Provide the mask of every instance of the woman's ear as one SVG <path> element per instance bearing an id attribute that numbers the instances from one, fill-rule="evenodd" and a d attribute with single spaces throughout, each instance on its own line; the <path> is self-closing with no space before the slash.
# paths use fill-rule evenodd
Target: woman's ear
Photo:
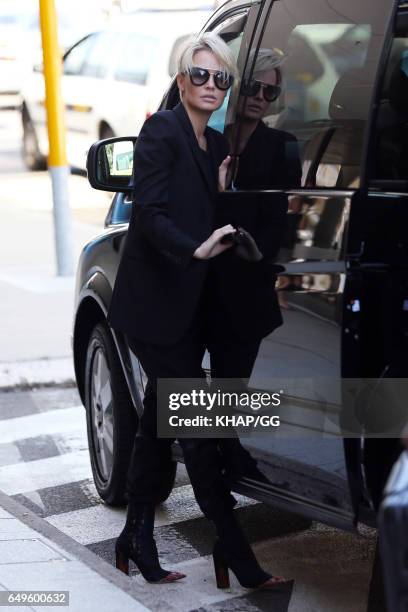
<path id="1" fill-rule="evenodd" d="M 185 76 L 184 74 L 177 74 L 177 76 L 176 78 L 178 87 L 180 94 L 180 98 L 184 92 L 184 88 Z"/>

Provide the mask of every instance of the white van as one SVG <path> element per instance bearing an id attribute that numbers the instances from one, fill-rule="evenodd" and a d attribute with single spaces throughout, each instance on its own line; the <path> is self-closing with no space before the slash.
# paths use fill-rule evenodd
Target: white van
<path id="1" fill-rule="evenodd" d="M 85 170 L 86 153 L 93 142 L 108 137 L 132 134 L 137 135 L 147 116 L 156 110 L 176 68 L 175 61 L 178 46 L 189 35 L 200 31 L 213 12 L 212 3 L 208 3 L 210 7 L 197 10 L 142 11 L 118 17 L 106 29 L 93 32 L 75 44 L 64 56 L 62 82 L 67 134 L 67 151 L 69 165 Z M 30 74 L 22 90 L 23 154 L 27 167 L 33 170 L 44 167 L 48 149 L 44 81 L 41 68 L 36 66 Z"/>

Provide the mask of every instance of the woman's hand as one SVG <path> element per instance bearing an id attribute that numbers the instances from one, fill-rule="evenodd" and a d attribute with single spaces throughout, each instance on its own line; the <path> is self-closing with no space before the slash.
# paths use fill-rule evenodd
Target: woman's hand
<path id="1" fill-rule="evenodd" d="M 220 242 L 225 235 L 236 232 L 236 228 L 229 224 L 217 229 L 211 234 L 209 238 L 198 247 L 194 253 L 194 257 L 198 259 L 209 259 L 221 253 L 232 246 L 233 242 L 224 244 Z"/>
<path id="2" fill-rule="evenodd" d="M 223 161 L 219 167 L 218 186 L 218 191 L 220 192 L 224 192 L 226 188 L 226 182 L 227 174 L 232 157 L 228 155 Z"/>

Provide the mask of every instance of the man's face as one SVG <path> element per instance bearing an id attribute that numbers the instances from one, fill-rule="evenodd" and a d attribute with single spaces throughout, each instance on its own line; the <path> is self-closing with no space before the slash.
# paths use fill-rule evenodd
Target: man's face
<path id="1" fill-rule="evenodd" d="M 278 76 L 275 69 L 271 69 L 260 72 L 254 73 L 252 78 L 253 80 L 261 83 L 259 90 L 254 96 L 247 96 L 241 95 L 239 105 L 240 112 L 245 118 L 253 120 L 261 120 L 266 114 L 271 102 L 265 99 L 264 88 L 262 85 L 278 85 Z"/>

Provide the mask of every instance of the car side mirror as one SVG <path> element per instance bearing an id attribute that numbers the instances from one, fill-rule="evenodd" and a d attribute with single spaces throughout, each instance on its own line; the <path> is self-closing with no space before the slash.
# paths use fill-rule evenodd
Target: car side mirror
<path id="1" fill-rule="evenodd" d="M 89 182 L 93 188 L 105 191 L 129 193 L 133 192 L 133 157 L 134 149 L 137 137 L 116 137 L 99 141 L 93 144 L 88 152 L 87 159 L 87 174 Z"/>

